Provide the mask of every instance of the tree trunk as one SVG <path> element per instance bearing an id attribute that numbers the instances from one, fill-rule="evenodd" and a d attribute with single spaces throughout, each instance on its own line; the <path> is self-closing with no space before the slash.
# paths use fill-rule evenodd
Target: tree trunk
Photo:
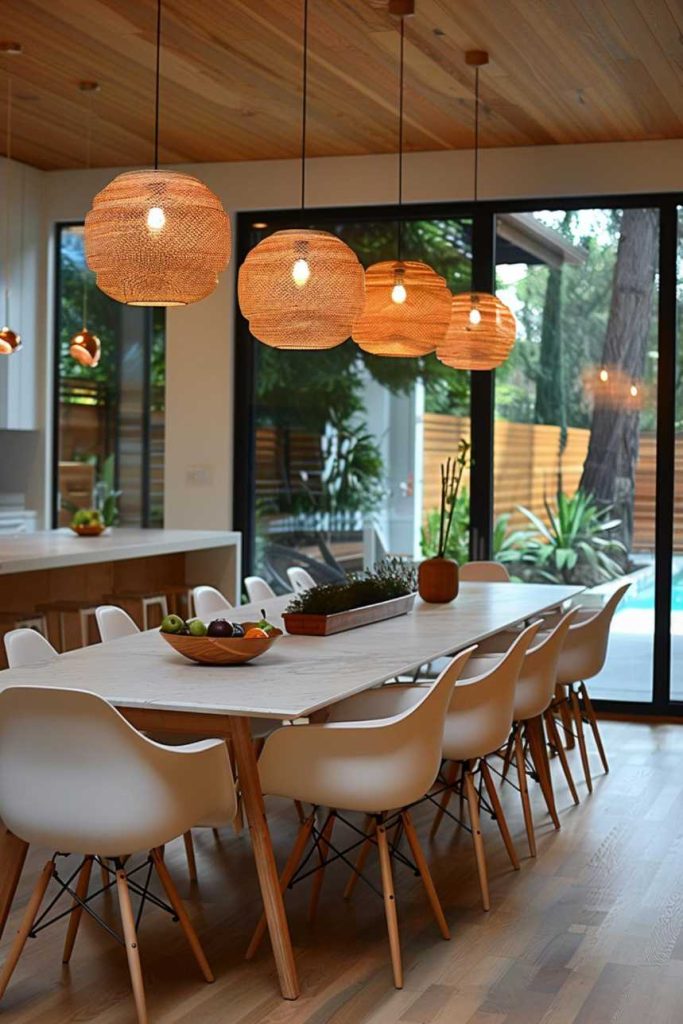
<path id="1" fill-rule="evenodd" d="M 658 244 L 658 217 L 654 210 L 632 209 L 623 212 L 614 276 L 611 305 L 603 349 L 602 364 L 613 377 L 626 382 L 626 393 L 631 382 L 641 386 L 644 374 L 651 317 Z M 633 510 L 636 466 L 639 442 L 639 411 L 636 403 L 628 401 L 626 396 L 618 400 L 601 400 L 597 386 L 589 446 L 580 487 L 594 496 L 600 505 L 612 505 L 615 516 L 622 520 L 621 530 L 614 532 L 630 551 L 633 537 Z"/>

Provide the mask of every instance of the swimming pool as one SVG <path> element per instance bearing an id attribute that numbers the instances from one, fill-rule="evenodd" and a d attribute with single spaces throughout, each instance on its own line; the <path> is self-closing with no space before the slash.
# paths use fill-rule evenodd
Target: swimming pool
<path id="1" fill-rule="evenodd" d="M 641 579 L 635 580 L 621 603 L 620 608 L 624 610 L 629 609 L 654 610 L 655 588 L 654 570 L 650 570 Z M 672 582 L 672 599 L 671 604 L 672 612 L 683 612 L 683 569 L 676 565 Z"/>

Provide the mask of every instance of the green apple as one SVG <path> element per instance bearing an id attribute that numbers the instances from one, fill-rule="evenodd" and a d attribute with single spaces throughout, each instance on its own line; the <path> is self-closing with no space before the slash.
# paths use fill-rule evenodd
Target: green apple
<path id="1" fill-rule="evenodd" d="M 162 632 L 173 634 L 179 634 L 186 628 L 184 620 L 179 616 L 172 614 L 164 617 L 160 627 Z"/>
<path id="2" fill-rule="evenodd" d="M 189 633 L 195 637 L 202 637 L 207 635 L 207 626 L 199 619 L 194 619 L 188 623 Z"/>

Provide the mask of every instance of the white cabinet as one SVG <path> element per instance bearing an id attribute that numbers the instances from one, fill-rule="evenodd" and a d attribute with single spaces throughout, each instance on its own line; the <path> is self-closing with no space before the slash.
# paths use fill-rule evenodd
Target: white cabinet
<path id="1" fill-rule="evenodd" d="M 37 512 L 28 510 L 10 511 L 12 510 L 0 510 L 0 536 L 31 533 L 36 531 Z"/>

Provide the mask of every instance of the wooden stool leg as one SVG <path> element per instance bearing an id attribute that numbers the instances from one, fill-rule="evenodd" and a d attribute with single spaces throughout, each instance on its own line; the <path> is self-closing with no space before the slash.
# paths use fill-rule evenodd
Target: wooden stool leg
<path id="1" fill-rule="evenodd" d="M 0 999 L 4 994 L 12 975 L 18 963 L 41 906 L 45 893 L 54 871 L 54 863 L 52 859 L 45 864 L 31 896 L 15 938 L 0 974 Z"/>
<path id="2" fill-rule="evenodd" d="M 394 984 L 397 989 L 403 989 L 403 976 L 396 904 L 390 855 L 384 823 L 379 821 L 376 829 L 383 893 L 393 972 Z"/>
<path id="3" fill-rule="evenodd" d="M 116 871 L 116 880 L 120 911 L 132 988 L 137 1014 L 138 1024 L 147 1024 L 148 1019 L 147 1014 L 145 995 L 134 917 L 125 870 L 119 866 Z"/>
<path id="4" fill-rule="evenodd" d="M 75 900 L 69 919 L 69 923 L 63 951 L 62 963 L 68 964 L 72 954 L 84 908 Z M 76 889 L 76 894 L 81 900 L 85 900 L 87 896 L 94 857 L 90 856 L 85 859 L 78 878 Z"/>
<path id="5" fill-rule="evenodd" d="M 446 777 L 446 784 L 449 788 L 445 789 L 441 796 L 437 810 L 429 833 L 430 839 L 433 839 L 436 835 L 453 792 L 451 787 L 453 786 L 457 778 L 460 765 L 456 762 L 452 762 L 449 767 Z"/>
<path id="6" fill-rule="evenodd" d="M 373 845 L 373 841 L 370 837 L 374 832 L 376 826 L 375 821 L 370 815 L 366 815 L 363 829 L 369 836 L 361 846 L 355 866 L 356 870 L 352 871 L 344 891 L 343 896 L 344 900 L 350 900 L 354 891 L 359 878 L 359 874 L 363 871 L 366 862 Z"/>
<path id="7" fill-rule="evenodd" d="M 309 904 L 309 911 L 308 918 L 310 923 L 314 922 L 316 916 L 318 904 L 326 870 L 324 864 L 329 852 L 329 846 L 336 818 L 334 811 L 330 811 L 324 826 L 319 845 L 319 849 L 320 865 L 317 871 L 312 875 L 312 885 Z"/>
<path id="8" fill-rule="evenodd" d="M 490 909 L 490 897 L 486 864 L 483 839 L 480 828 L 479 799 L 474 784 L 471 770 L 468 765 L 463 765 L 462 774 L 464 792 L 467 803 L 479 879 L 483 909 L 487 911 Z"/>
<path id="9" fill-rule="evenodd" d="M 407 840 L 419 871 L 432 909 L 442 936 L 446 940 L 450 939 L 450 932 L 430 873 L 429 868 L 411 818 L 408 811 L 404 811 L 401 815 Z"/>
<path id="10" fill-rule="evenodd" d="M 281 891 L 284 893 L 295 873 L 300 862 L 307 843 L 310 837 L 315 820 L 315 808 L 300 828 L 293 847 L 279 881 Z M 258 949 L 266 930 L 266 916 L 262 914 L 245 954 L 245 959 L 251 959 Z"/>
<path id="11" fill-rule="evenodd" d="M 585 712 L 592 730 L 594 739 L 605 773 L 609 773 L 609 766 L 599 730 L 597 719 L 586 685 L 582 682 L 580 685 L 580 693 L 583 701 Z"/>
<path id="12" fill-rule="evenodd" d="M 560 738 L 554 716 L 550 707 L 545 713 L 545 719 L 550 741 L 557 754 L 560 761 L 565 778 L 573 800 L 574 804 L 579 805 L 579 799 L 564 747 Z"/>
<path id="13" fill-rule="evenodd" d="M 582 715 L 577 692 L 572 688 L 571 693 L 571 704 L 573 716 L 586 784 L 589 792 L 593 789 L 589 762 L 584 732 Z"/>
<path id="14" fill-rule="evenodd" d="M 506 818 L 486 760 L 481 759 L 481 771 L 487 793 L 493 809 L 498 827 L 514 870 L 520 870 L 519 858 L 510 833 Z"/>
<path id="15" fill-rule="evenodd" d="M 196 933 L 159 850 L 153 850 L 151 854 L 158 876 L 187 940 L 194 957 L 205 980 L 209 983 L 214 982 L 214 977 Z"/>
<path id="16" fill-rule="evenodd" d="M 184 843 L 188 867 L 189 878 L 192 883 L 196 883 L 198 879 L 193 839 L 191 831 L 187 831 L 183 836 Z"/>
<path id="17" fill-rule="evenodd" d="M 537 856 L 534 825 L 529 795 L 525 761 L 520 730 L 516 730 L 514 744 L 514 751 L 517 770 L 519 787 L 530 854 L 533 858 Z"/>
<path id="18" fill-rule="evenodd" d="M 81 609 L 79 612 L 80 632 L 81 638 L 81 647 L 84 648 L 88 646 L 89 638 L 88 617 L 85 610 Z"/>

